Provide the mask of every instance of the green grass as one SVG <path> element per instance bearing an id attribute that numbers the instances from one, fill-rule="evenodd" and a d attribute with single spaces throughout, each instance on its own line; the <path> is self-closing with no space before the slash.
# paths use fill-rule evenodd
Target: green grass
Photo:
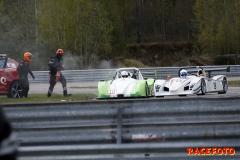
<path id="1" fill-rule="evenodd" d="M 89 88 L 94 89 L 98 87 L 96 86 L 85 86 L 87 87 L 83 86 L 72 86 L 67 88 Z"/>
<path id="2" fill-rule="evenodd" d="M 90 99 L 98 97 L 94 94 L 73 94 L 72 96 L 66 97 L 65 97 L 61 94 L 52 94 L 52 96 L 48 98 L 46 94 L 30 94 L 29 93 L 28 98 L 7 98 L 7 96 L 0 96 L 0 102 L 3 103 L 9 103 L 26 102 L 55 102 L 63 100 L 68 101 L 89 100 L 87 99 Z"/>
<path id="3" fill-rule="evenodd" d="M 240 80 L 235 80 L 231 81 L 228 81 L 228 85 L 231 86 L 240 86 Z"/>

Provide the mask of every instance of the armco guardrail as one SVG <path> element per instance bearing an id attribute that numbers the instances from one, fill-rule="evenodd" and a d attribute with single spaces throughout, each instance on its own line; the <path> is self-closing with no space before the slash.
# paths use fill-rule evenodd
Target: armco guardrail
<path id="1" fill-rule="evenodd" d="M 154 143 L 122 144 L 115 145 L 111 144 L 103 145 L 66 145 L 58 146 L 54 145 L 50 146 L 42 146 L 20 147 L 20 160 L 79 160 L 86 159 L 109 160 L 119 160 L 126 159 L 137 160 L 148 159 L 154 160 L 165 159 L 182 160 L 195 159 L 199 160 L 208 159 L 233 159 L 240 160 L 239 148 L 240 140 L 228 140 L 226 141 L 207 141 L 199 142 L 201 141 L 187 142 L 174 142 Z M 208 155 L 188 155 L 187 148 L 197 149 L 206 148 L 210 148 L 214 147 L 218 149 L 224 148 L 232 150 L 219 156 L 216 152 L 209 151 L 212 152 Z M 235 151 L 234 155 L 229 155 L 233 153 Z"/>
<path id="2" fill-rule="evenodd" d="M 122 159 L 126 158 L 135 159 L 144 159 L 148 158 L 155 159 L 163 158 L 178 159 L 189 159 L 197 157 L 188 157 L 186 148 L 216 147 L 235 148 L 236 154 L 230 159 L 239 159 L 240 143 L 240 98 L 224 98 L 220 99 L 214 98 L 197 97 L 195 98 L 159 99 L 155 98 L 149 99 L 101 100 L 95 100 L 75 102 L 33 103 L 7 104 L 3 104 L 4 110 L 7 115 L 10 119 L 15 133 L 20 144 L 20 160 L 43 160 L 47 159 L 51 160 L 94 159 Z M 228 159 L 230 155 L 224 155 L 220 158 Z M 204 158 L 199 155 L 199 159 Z"/>
<path id="3" fill-rule="evenodd" d="M 96 100 L 76 102 L 35 103 L 9 104 L 3 104 L 4 110 L 7 115 L 10 119 L 15 133 L 20 144 L 20 160 L 43 160 L 47 159 L 51 160 L 94 159 L 122 159 L 126 158 L 133 159 L 157 159 L 161 158 L 180 159 L 186 159 L 197 158 L 187 155 L 187 148 L 215 147 L 218 148 L 234 148 L 236 152 L 235 156 L 224 155 L 220 158 L 227 159 L 239 159 L 240 143 L 240 98 L 225 98 L 221 99 L 213 98 L 197 97 L 195 98 L 188 98 L 166 99 L 144 99 L 106 100 Z M 199 155 L 199 159 L 204 158 Z"/>
<path id="4" fill-rule="evenodd" d="M 236 98 L 225 98 L 221 99 L 198 97 L 193 99 L 188 98 L 168 99 L 152 99 L 96 101 L 97 100 L 78 102 L 44 103 L 12 104 L 3 104 L 5 112 L 9 117 L 16 133 L 17 133 L 19 142 L 24 146 L 28 146 L 62 144 L 98 144 L 127 143 L 150 142 L 158 142 L 178 140 L 186 141 L 196 139 L 200 140 L 224 139 L 233 138 L 240 139 L 240 99 Z"/>
<path id="5" fill-rule="evenodd" d="M 68 82 L 86 82 L 93 81 L 95 82 L 100 80 L 103 79 L 107 80 L 110 79 L 109 74 L 111 71 L 113 74 L 116 69 L 96 69 L 94 70 L 68 70 L 62 71 L 63 75 L 64 75 Z M 156 71 L 157 78 L 165 78 L 168 76 L 166 75 L 178 76 L 178 72 L 180 68 L 181 67 L 157 67 L 153 68 L 140 68 L 141 72 L 146 73 L 148 74 L 144 74 L 142 75 L 146 77 L 150 77 L 154 78 L 155 77 L 155 73 Z M 48 83 L 49 72 L 47 71 L 33 71 L 34 74 L 36 79 L 34 80 L 33 81 L 29 74 L 29 79 L 30 83 Z M 240 65 L 230 65 L 230 72 L 221 71 L 213 72 L 212 75 L 223 74 L 221 75 L 226 75 L 227 77 L 231 77 L 240 76 Z M 204 69 L 211 68 L 224 67 L 228 67 L 223 65 L 224 66 L 203 66 Z"/>

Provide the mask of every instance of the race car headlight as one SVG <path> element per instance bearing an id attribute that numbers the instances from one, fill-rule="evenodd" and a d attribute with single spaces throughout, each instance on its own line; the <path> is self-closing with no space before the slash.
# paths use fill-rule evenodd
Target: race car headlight
<path id="1" fill-rule="evenodd" d="M 155 88 L 156 92 L 159 92 L 159 89 L 162 87 L 159 85 L 155 85 Z"/>

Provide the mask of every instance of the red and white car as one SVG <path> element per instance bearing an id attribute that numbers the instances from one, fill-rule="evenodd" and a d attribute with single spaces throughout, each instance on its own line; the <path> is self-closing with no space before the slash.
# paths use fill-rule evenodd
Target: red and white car
<path id="1" fill-rule="evenodd" d="M 22 85 L 19 79 L 19 75 L 17 71 L 17 66 L 18 68 L 19 63 L 13 59 L 9 58 L 4 54 L 0 54 L 0 95 L 7 95 L 7 97 L 12 98 L 20 98 L 22 91 Z"/>

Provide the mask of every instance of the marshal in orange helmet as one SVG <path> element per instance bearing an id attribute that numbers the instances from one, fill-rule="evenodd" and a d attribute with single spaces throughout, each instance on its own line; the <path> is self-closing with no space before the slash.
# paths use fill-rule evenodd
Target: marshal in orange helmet
<path id="1" fill-rule="evenodd" d="M 24 61 L 31 62 L 32 62 L 33 56 L 30 52 L 26 52 L 25 54 L 24 52 Z"/>
<path id="2" fill-rule="evenodd" d="M 58 49 L 56 52 L 56 54 L 63 55 L 64 53 L 63 49 Z"/>

